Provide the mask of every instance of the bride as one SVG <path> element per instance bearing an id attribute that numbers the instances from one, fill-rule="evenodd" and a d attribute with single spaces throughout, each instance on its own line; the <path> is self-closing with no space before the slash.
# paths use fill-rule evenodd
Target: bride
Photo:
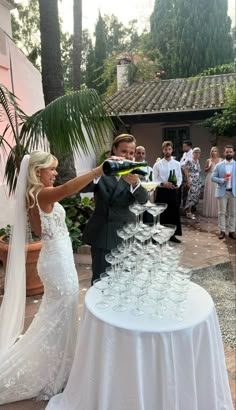
<path id="1" fill-rule="evenodd" d="M 5 293 L 0 311 L 0 404 L 23 400 L 35 397 L 42 400 L 46 400 L 62 390 L 66 383 L 72 363 L 76 341 L 77 327 L 78 295 L 78 280 L 74 262 L 71 243 L 65 221 L 65 212 L 63 208 L 57 201 L 77 192 L 89 183 L 96 177 L 102 175 L 102 165 L 57 187 L 53 187 L 57 173 L 57 159 L 49 153 L 39 151 L 35 151 L 28 155 L 24 156 L 22 161 L 16 189 L 16 200 L 15 215 L 8 259 L 5 286 Z M 29 217 L 33 231 L 42 239 L 42 247 L 37 266 L 39 275 L 44 285 L 45 292 L 38 313 L 26 333 L 21 337 L 24 323 L 25 305 L 25 262 L 26 216 L 27 212 Z"/>

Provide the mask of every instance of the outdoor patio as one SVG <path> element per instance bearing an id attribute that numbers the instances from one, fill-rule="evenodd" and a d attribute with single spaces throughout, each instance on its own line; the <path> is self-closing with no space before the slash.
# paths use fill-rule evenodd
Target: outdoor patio
<path id="1" fill-rule="evenodd" d="M 236 369 L 235 350 L 236 346 L 235 321 L 235 286 L 236 264 L 236 242 L 230 238 L 220 242 L 217 236 L 217 220 L 199 217 L 194 221 L 183 218 L 183 235 L 182 240 L 186 250 L 184 255 L 184 259 L 186 263 L 192 264 L 194 271 L 193 280 L 205 288 L 211 295 L 215 303 L 220 323 L 225 349 L 225 353 L 230 385 L 235 408 L 236 408 Z M 80 285 L 80 298 L 79 311 L 81 316 L 84 297 L 90 285 L 91 271 L 91 260 L 89 247 L 81 247 L 80 252 L 75 256 L 75 260 L 78 272 Z M 19 402 L 0 406 L 1 410 L 45 410 L 46 402 L 29 401 Z M 27 304 L 25 326 L 25 330 L 29 326 L 40 305 L 41 296 L 27 298 Z"/>

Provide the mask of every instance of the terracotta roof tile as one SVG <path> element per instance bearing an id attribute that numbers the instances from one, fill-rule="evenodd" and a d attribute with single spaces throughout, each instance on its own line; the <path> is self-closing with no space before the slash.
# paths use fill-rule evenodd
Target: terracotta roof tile
<path id="1" fill-rule="evenodd" d="M 153 113 L 211 109 L 216 109 L 223 108 L 225 99 L 224 92 L 226 86 L 233 82 L 236 83 L 236 73 L 224 74 L 204 77 L 176 79 L 152 81 L 147 81 L 140 84 L 134 84 L 117 92 L 107 99 L 112 109 L 112 113 L 117 114 L 132 114 Z"/>

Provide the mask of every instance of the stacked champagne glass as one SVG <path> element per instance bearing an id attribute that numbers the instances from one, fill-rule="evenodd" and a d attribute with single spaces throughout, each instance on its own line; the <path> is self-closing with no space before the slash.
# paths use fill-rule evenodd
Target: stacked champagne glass
<path id="1" fill-rule="evenodd" d="M 157 185 L 155 182 L 143 182 L 142 185 L 148 190 L 149 198 L 145 205 L 135 203 L 128 208 L 135 216 L 135 222 L 127 224 L 117 231 L 117 235 L 122 239 L 121 243 L 105 257 L 110 266 L 94 282 L 94 287 L 101 292 L 101 298 L 95 305 L 100 309 L 112 309 L 118 312 L 128 311 L 135 316 L 147 315 L 152 319 L 174 318 L 179 321 L 183 321 L 183 314 L 185 309 L 188 292 L 190 286 L 191 268 L 180 263 L 183 250 L 181 246 L 171 245 L 168 241 L 175 231 L 176 225 L 160 225 L 160 215 L 166 208 L 168 204 L 154 203 L 150 202 L 150 195 Z M 142 217 L 145 210 L 153 216 L 153 224 L 144 224 Z"/>

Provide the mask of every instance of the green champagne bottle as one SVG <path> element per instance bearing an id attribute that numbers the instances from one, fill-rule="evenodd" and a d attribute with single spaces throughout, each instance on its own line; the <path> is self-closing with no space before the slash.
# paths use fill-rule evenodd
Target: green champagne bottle
<path id="1" fill-rule="evenodd" d="M 172 184 L 175 186 L 177 186 L 177 179 L 174 168 L 172 171 Z"/>
<path id="2" fill-rule="evenodd" d="M 125 159 L 123 160 L 114 161 L 112 160 L 108 160 L 103 163 L 103 171 L 106 176 L 120 176 L 128 174 L 132 172 L 133 173 L 137 173 L 137 174 L 142 171 L 142 175 L 143 175 L 147 174 L 140 168 L 145 167 L 147 167 L 149 163 L 145 162 L 136 162 Z"/>
<path id="3" fill-rule="evenodd" d="M 172 183 L 172 170 L 170 170 L 168 179 L 169 180 L 167 181 Z"/>

